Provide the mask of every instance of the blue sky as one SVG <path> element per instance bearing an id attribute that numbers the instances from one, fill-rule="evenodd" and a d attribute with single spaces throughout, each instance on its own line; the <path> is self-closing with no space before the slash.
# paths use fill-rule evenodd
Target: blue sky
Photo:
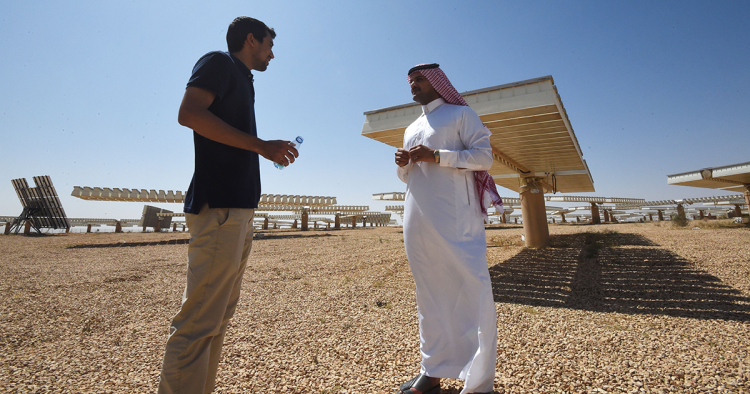
<path id="1" fill-rule="evenodd" d="M 9 180 L 50 174 L 69 217 L 138 218 L 144 204 L 85 201 L 69 196 L 74 186 L 187 190 L 193 169 L 192 132 L 176 123 L 178 107 L 193 65 L 206 51 L 225 50 L 225 29 L 234 16 L 245 15 L 261 19 L 276 30 L 275 57 L 266 72 L 255 74 L 259 137 L 269 139 L 306 138 L 298 162 L 281 172 L 264 160 L 261 165 L 263 193 L 335 196 L 343 205 L 366 205 L 382 211 L 387 203 L 371 201 L 371 194 L 405 190 L 395 174 L 392 148 L 360 135 L 365 111 L 406 103 L 411 100 L 404 74 L 415 63 L 438 62 L 460 92 L 552 74 L 595 182 L 596 196 L 665 199 L 727 194 L 711 190 L 666 185 L 667 175 L 710 167 L 750 161 L 750 94 L 750 2 L 636 1 L 575 1 L 291 2 L 196 1 L 155 2 L 138 0 L 127 2 L 78 1 L 74 2 L 0 2 L 0 38 L 4 50 L 0 54 L 0 143 L 3 159 L 0 168 L 0 215 L 18 215 L 22 209 Z M 180 204 L 163 204 L 165 208 L 181 212 Z M 517 197 L 514 191 L 499 189 L 502 196 Z"/>

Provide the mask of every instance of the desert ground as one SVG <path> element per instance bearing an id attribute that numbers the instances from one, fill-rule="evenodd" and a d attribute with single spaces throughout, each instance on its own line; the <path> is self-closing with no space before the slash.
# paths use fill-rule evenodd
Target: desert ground
<path id="1" fill-rule="evenodd" d="M 676 229 L 669 222 L 592 225 L 550 225 L 551 246 L 540 251 L 523 247 L 520 224 L 487 227 L 488 263 L 493 283 L 499 333 L 495 393 L 750 393 L 750 231 L 747 227 L 717 226 L 707 222 Z M 405 254 L 401 228 L 379 228 L 301 231 L 275 230 L 258 232 L 244 278 L 242 299 L 227 334 L 216 393 L 394 393 L 398 385 L 418 373 L 420 357 L 414 286 Z M 188 233 L 60 234 L 44 236 L 0 236 L 0 393 L 155 393 L 170 318 L 177 312 L 185 281 Z M 462 386 L 460 380 L 443 380 L 443 393 L 458 393 Z"/>

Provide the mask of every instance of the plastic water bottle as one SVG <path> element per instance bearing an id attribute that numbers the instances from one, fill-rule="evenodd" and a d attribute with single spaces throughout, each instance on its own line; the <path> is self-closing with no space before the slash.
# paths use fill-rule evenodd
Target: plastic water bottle
<path id="1" fill-rule="evenodd" d="M 297 136 L 292 144 L 294 146 L 298 149 L 303 142 L 304 140 L 301 136 Z M 277 168 L 281 170 L 285 168 L 287 166 L 276 163 L 274 163 L 274 166 Z"/>

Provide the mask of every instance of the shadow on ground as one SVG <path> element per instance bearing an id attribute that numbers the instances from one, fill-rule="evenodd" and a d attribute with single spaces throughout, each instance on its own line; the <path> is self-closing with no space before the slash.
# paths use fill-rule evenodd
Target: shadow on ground
<path id="1" fill-rule="evenodd" d="M 148 241 L 142 242 L 121 242 L 102 244 L 80 244 L 68 246 L 68 249 L 91 248 L 107 248 L 130 247 L 152 246 L 159 245 L 189 244 L 189 238 L 185 238 L 183 239 L 177 239 L 165 240 L 149 242 Z"/>
<path id="2" fill-rule="evenodd" d="M 344 235 L 336 235 L 328 233 L 316 234 L 312 234 L 299 232 L 295 233 L 257 233 L 256 231 L 254 239 L 256 240 L 273 239 L 305 238 L 315 238 L 322 237 L 339 236 L 339 237 Z"/>
<path id="3" fill-rule="evenodd" d="M 750 321 L 750 299 L 738 290 L 726 285 L 718 278 L 698 269 L 688 261 L 638 234 L 614 233 L 584 233 L 552 236 L 550 247 L 542 250 L 526 249 L 507 261 L 490 267 L 495 302 L 505 302 L 536 306 L 578 309 L 600 312 L 610 312 L 666 315 L 702 319 L 716 319 L 740 321 Z"/>
<path id="4" fill-rule="evenodd" d="M 137 247 L 163 245 L 185 244 L 189 244 L 190 238 L 184 238 L 182 239 L 175 239 L 156 241 L 132 242 L 121 242 L 97 244 L 80 244 L 68 246 L 68 249 L 91 248 L 109 248 L 132 247 Z M 300 238 L 304 237 L 311 238 L 335 236 L 340 236 L 326 233 L 322 234 L 315 234 L 307 235 L 299 233 L 284 233 L 280 234 L 266 233 L 261 233 L 255 232 L 254 241 L 260 240 L 271 239 Z"/>

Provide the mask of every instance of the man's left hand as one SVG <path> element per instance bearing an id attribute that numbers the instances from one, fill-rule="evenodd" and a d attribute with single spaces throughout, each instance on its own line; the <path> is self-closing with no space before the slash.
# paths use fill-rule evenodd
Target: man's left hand
<path id="1" fill-rule="evenodd" d="M 421 162 L 419 161 L 428 162 L 436 162 L 434 155 L 434 150 L 427 147 L 423 145 L 416 145 L 409 150 L 409 154 L 412 162 Z"/>

